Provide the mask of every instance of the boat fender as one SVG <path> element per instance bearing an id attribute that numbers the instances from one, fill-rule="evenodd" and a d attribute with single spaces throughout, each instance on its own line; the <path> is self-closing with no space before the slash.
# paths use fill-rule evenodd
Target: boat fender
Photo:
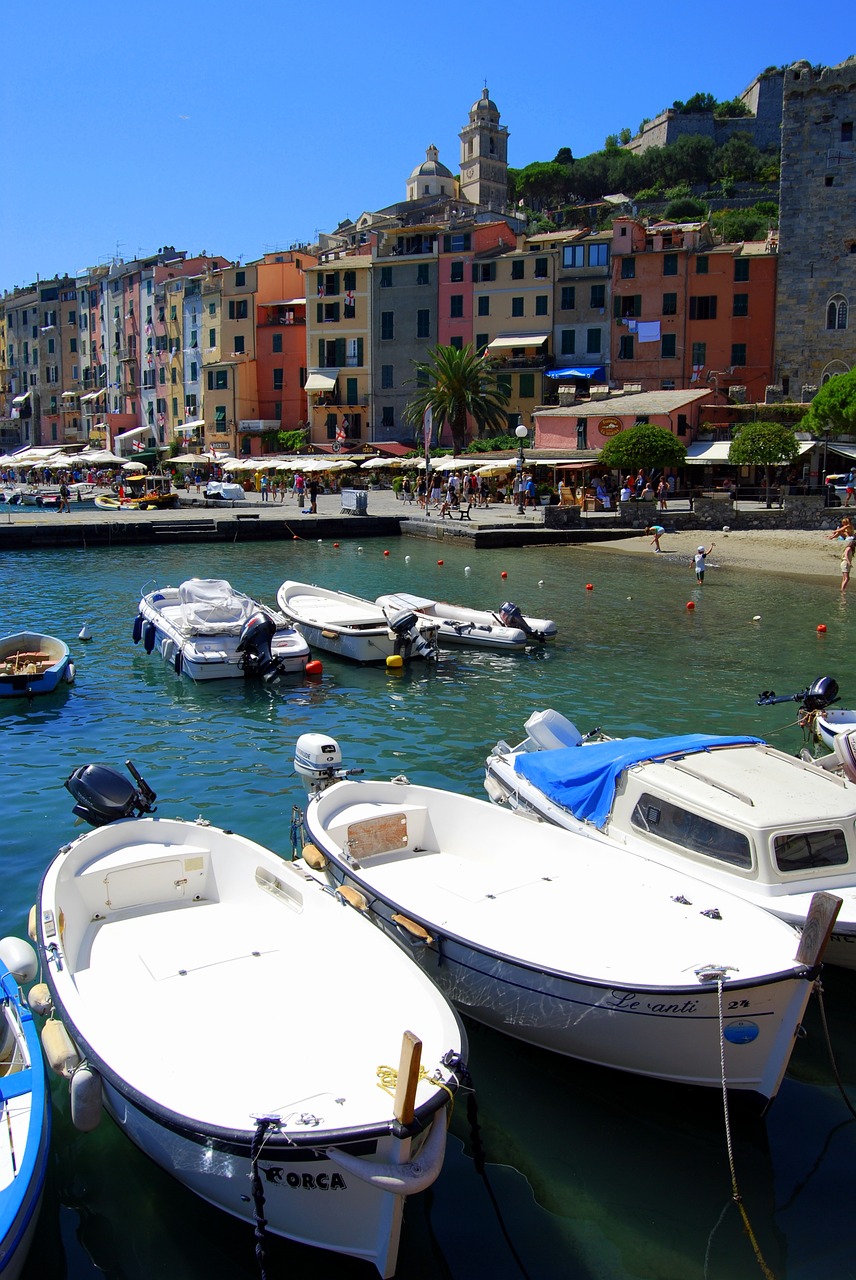
<path id="1" fill-rule="evenodd" d="M 84 1065 L 73 1072 L 70 1085 L 70 1107 L 72 1123 L 77 1130 L 85 1133 L 92 1132 L 99 1125 L 103 1111 L 102 1084 L 100 1074 L 88 1066 Z"/>
<path id="2" fill-rule="evenodd" d="M 34 949 L 28 941 L 12 936 L 0 938 L 0 970 L 11 975 L 19 986 L 23 986 L 33 981 L 38 973 L 38 958 Z"/>
<path id="3" fill-rule="evenodd" d="M 165 636 L 161 643 L 161 655 L 164 661 L 168 663 L 174 661 L 175 645 L 174 641 Z"/>
<path id="4" fill-rule="evenodd" d="M 414 941 L 425 945 L 429 945 L 433 943 L 434 939 L 424 928 L 416 922 L 403 915 L 396 913 L 391 918 L 393 923 L 401 930 L 407 933 Z"/>
<path id="5" fill-rule="evenodd" d="M 38 941 L 37 928 L 37 907 L 35 903 L 31 905 L 28 916 L 28 936 L 34 943 Z"/>
<path id="6" fill-rule="evenodd" d="M 42 1046 L 48 1064 L 55 1073 L 69 1078 L 80 1063 L 80 1057 L 74 1044 L 64 1025 L 59 1020 L 50 1019 L 43 1028 L 41 1035 Z"/>
<path id="7" fill-rule="evenodd" d="M 63 678 L 67 684 L 73 684 L 76 676 L 76 669 L 73 663 L 68 662 Z"/>
<path id="8" fill-rule="evenodd" d="M 415 1159 L 405 1164 L 385 1164 L 370 1162 L 335 1148 L 327 1148 L 325 1154 L 329 1160 L 360 1179 L 379 1189 L 402 1196 L 415 1194 L 429 1187 L 439 1175 L 444 1157 L 447 1129 L 445 1108 L 441 1108 L 435 1115 L 428 1136 Z"/>
<path id="9" fill-rule="evenodd" d="M 368 902 L 364 895 L 351 887 L 342 885 L 337 887 L 336 892 L 343 900 L 356 909 L 363 912 L 368 910 Z"/>
<path id="10" fill-rule="evenodd" d="M 174 670 L 177 675 L 181 674 L 183 666 L 183 652 L 178 648 L 175 653 L 174 662 Z"/>
<path id="11" fill-rule="evenodd" d="M 132 632 L 132 636 L 134 644 L 138 644 L 142 635 L 143 622 L 144 620 L 142 614 L 138 613 L 135 617 Z"/>
<path id="12" fill-rule="evenodd" d="M 53 1009 L 53 1003 L 49 987 L 44 983 L 38 983 L 31 988 L 28 994 L 28 1003 L 32 1012 L 38 1016 L 48 1017 Z"/>
<path id="13" fill-rule="evenodd" d="M 144 622 L 142 635 L 144 648 L 147 653 L 151 654 L 154 648 L 156 636 L 156 629 L 153 623 L 147 621 Z"/>
<path id="14" fill-rule="evenodd" d="M 304 846 L 302 855 L 304 860 L 311 869 L 318 871 L 324 871 L 328 865 L 328 859 L 313 843 L 308 843 Z"/>

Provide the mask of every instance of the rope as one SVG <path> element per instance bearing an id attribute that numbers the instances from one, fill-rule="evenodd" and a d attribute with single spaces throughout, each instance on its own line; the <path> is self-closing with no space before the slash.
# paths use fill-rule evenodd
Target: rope
<path id="1" fill-rule="evenodd" d="M 292 806 L 292 814 L 290 828 L 291 854 L 291 860 L 293 861 L 300 857 L 302 852 L 302 836 L 303 822 L 302 813 L 300 807 L 296 804 Z"/>
<path id="2" fill-rule="evenodd" d="M 266 1280 L 266 1232 L 267 1220 L 264 1216 L 265 1197 L 262 1183 L 258 1170 L 258 1162 L 268 1130 L 279 1125 L 280 1121 L 277 1117 L 258 1117 L 251 1147 L 251 1163 L 252 1195 L 254 1210 L 255 1255 L 259 1270 L 260 1280 Z"/>
<path id="3" fill-rule="evenodd" d="M 379 1065 L 377 1069 L 378 1081 L 376 1086 L 392 1096 L 395 1095 L 398 1077 L 398 1070 L 388 1065 Z M 452 1104 L 449 1119 L 451 1119 L 451 1111 L 454 1107 L 455 1095 L 450 1087 L 436 1076 L 429 1073 L 421 1064 L 417 1078 L 419 1082 L 426 1080 L 444 1090 L 448 1095 Z"/>
<path id="4" fill-rule="evenodd" d="M 847 1095 L 838 1070 L 832 1047 L 824 1006 L 822 985 L 818 979 L 815 984 L 815 991 L 818 997 L 820 1013 L 824 1036 L 832 1070 L 838 1088 L 844 1102 L 851 1115 L 856 1119 L 856 1112 Z"/>
<path id="5" fill-rule="evenodd" d="M 717 986 L 720 1042 L 720 1062 L 726 1142 L 732 1186 L 732 1199 L 737 1204 L 745 1230 L 752 1246 L 756 1260 L 766 1280 L 775 1280 L 774 1274 L 765 1262 L 747 1214 L 737 1182 L 731 1131 L 727 1091 L 725 1059 L 725 1046 L 723 1002 L 724 974 L 716 977 Z"/>

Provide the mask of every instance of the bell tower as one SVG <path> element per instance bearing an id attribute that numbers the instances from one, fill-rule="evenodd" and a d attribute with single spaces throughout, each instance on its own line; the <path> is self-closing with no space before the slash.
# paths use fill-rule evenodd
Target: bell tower
<path id="1" fill-rule="evenodd" d="M 461 130 L 460 188 L 462 196 L 479 207 L 498 212 L 505 212 L 508 204 L 507 185 L 507 151 L 508 129 L 500 124 L 500 115 L 485 86 L 480 99 L 470 108 L 468 124 Z"/>

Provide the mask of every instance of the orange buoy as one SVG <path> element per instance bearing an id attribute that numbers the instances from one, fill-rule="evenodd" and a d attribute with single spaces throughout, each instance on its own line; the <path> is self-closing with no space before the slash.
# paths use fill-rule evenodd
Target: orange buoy
<path id="1" fill-rule="evenodd" d="M 595 588 L 594 587 L 592 583 L 587 583 L 585 588 L 587 591 L 591 591 Z"/>
<path id="2" fill-rule="evenodd" d="M 299 540 L 299 535 L 293 535 L 293 540 Z"/>
<path id="3" fill-rule="evenodd" d="M 314 659 L 306 663 L 305 671 L 306 675 L 313 676 L 320 676 L 323 672 L 323 667 L 321 661 Z"/>
<path id="4" fill-rule="evenodd" d="M 826 633 L 827 629 L 826 625 L 821 623 L 817 627 L 816 629 L 818 633 Z"/>
<path id="5" fill-rule="evenodd" d="M 695 606 L 695 602 L 691 601 L 687 601 L 686 608 L 689 610 L 694 610 Z"/>
<path id="6" fill-rule="evenodd" d="M 508 575 L 506 571 L 502 571 L 501 573 L 501 577 L 502 579 L 506 579 Z"/>
<path id="7" fill-rule="evenodd" d="M 441 558 L 437 562 L 438 566 L 443 566 L 444 562 Z"/>
<path id="8" fill-rule="evenodd" d="M 333 548 L 339 548 L 340 546 L 339 542 L 334 542 L 333 546 L 335 547 Z"/>
<path id="9" fill-rule="evenodd" d="M 384 550 L 383 555 L 387 557 L 388 557 L 390 553 L 389 550 Z"/>

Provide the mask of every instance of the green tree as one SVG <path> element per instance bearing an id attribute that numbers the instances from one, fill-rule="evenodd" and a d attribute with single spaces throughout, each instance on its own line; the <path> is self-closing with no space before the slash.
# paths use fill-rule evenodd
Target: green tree
<path id="1" fill-rule="evenodd" d="M 663 215 L 665 219 L 679 221 L 696 221 L 703 220 L 707 215 L 707 207 L 705 203 L 690 197 L 686 197 L 672 200 L 667 204 Z"/>
<path id="2" fill-rule="evenodd" d="M 569 166 L 553 162 L 534 162 L 515 172 L 515 195 L 517 199 L 523 199 L 529 207 L 538 208 L 545 203 L 554 203 L 567 200 L 572 190 L 571 170 Z"/>
<path id="3" fill-rule="evenodd" d="M 684 114 L 692 114 L 713 112 L 717 106 L 717 102 L 714 96 L 708 93 L 702 93 L 700 92 L 695 94 L 684 103 L 679 106 L 676 101 L 675 108 Z"/>
<path id="4" fill-rule="evenodd" d="M 479 436 L 489 427 L 497 434 L 507 425 L 505 416 L 508 394 L 498 383 L 495 369 L 488 360 L 475 354 L 471 344 L 460 349 L 450 346 L 437 346 L 429 351 L 429 362 L 415 362 L 417 390 L 404 410 L 404 418 L 418 429 L 426 410 L 430 408 L 438 435 L 444 424 L 448 423 L 452 431 L 454 453 L 463 452 L 466 442 L 468 417 L 473 419 Z"/>
<path id="5" fill-rule="evenodd" d="M 729 177 L 737 181 L 751 180 L 756 177 L 762 160 L 761 153 L 748 134 L 736 132 L 716 153 L 716 169 L 718 174 Z"/>
<path id="6" fill-rule="evenodd" d="M 802 425 L 808 430 L 817 435 L 829 430 L 831 434 L 835 435 L 856 433 L 856 369 L 834 376 L 822 386 L 814 397 Z"/>
<path id="7" fill-rule="evenodd" d="M 606 441 L 597 462 L 605 467 L 618 469 L 624 472 L 634 471 L 641 467 L 647 471 L 682 465 L 686 457 L 686 448 L 669 429 L 648 423 L 641 423 L 622 431 Z"/>
<path id="8" fill-rule="evenodd" d="M 293 430 L 284 430 L 276 433 L 276 440 L 279 448 L 286 453 L 298 453 L 304 449 L 308 440 L 308 429 L 295 429 Z"/>
<path id="9" fill-rule="evenodd" d="M 771 507 L 771 484 L 773 467 L 794 461 L 799 456 L 800 446 L 792 429 L 777 422 L 751 421 L 737 427 L 729 449 L 729 462 L 741 465 L 764 466 L 765 472 L 766 507 Z"/>

